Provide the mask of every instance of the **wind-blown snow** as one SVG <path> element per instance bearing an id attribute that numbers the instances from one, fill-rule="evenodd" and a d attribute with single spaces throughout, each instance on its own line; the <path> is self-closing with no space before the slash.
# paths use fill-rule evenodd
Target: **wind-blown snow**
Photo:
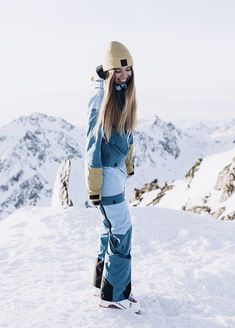
<path id="1" fill-rule="evenodd" d="M 133 227 L 133 290 L 142 307 L 142 315 L 116 310 L 106 310 L 98 307 L 98 298 L 92 295 L 92 277 L 96 254 L 99 229 L 101 218 L 96 209 L 84 209 L 72 208 L 64 209 L 30 207 L 19 210 L 0 222 L 1 235 L 0 240 L 0 328 L 44 328 L 111 327 L 116 328 L 121 327 L 200 328 L 235 327 L 235 226 L 233 222 L 217 221 L 208 216 L 201 216 L 180 211 L 153 207 L 131 208 Z"/>

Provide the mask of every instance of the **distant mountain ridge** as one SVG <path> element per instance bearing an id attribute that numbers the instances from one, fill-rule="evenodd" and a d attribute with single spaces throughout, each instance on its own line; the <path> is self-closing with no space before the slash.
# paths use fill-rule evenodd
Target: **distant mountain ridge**
<path id="1" fill-rule="evenodd" d="M 23 116 L 0 128 L 0 217 L 4 217 L 20 207 L 30 205 L 49 205 L 57 171 L 62 161 L 66 158 L 71 160 L 70 196 L 75 205 L 84 206 L 86 199 L 86 191 L 84 175 L 85 129 L 80 129 L 62 119 L 39 113 L 34 113 L 29 116 Z M 139 187 L 146 182 L 156 179 L 162 183 L 174 179 L 179 179 L 192 165 L 198 157 L 217 152 L 223 149 L 230 149 L 235 139 L 235 121 L 230 124 L 230 133 L 223 134 L 222 126 L 216 127 L 203 128 L 203 135 L 198 132 L 196 128 L 191 126 L 192 134 L 189 129 L 179 128 L 172 123 L 161 120 L 157 115 L 150 119 L 139 121 L 137 129 L 134 135 L 134 148 L 135 176 L 127 180 L 126 193 L 129 199 L 135 187 Z M 216 140 L 211 136 L 217 133 Z"/>

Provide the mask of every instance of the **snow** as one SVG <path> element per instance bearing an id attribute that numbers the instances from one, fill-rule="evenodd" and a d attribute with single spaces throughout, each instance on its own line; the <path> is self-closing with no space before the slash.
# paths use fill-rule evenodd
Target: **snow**
<path id="1" fill-rule="evenodd" d="M 187 202 L 187 205 L 208 205 L 214 212 L 219 207 L 225 206 L 226 210 L 222 215 L 228 214 L 232 211 L 234 211 L 235 198 L 235 194 L 234 194 L 224 202 L 220 201 L 222 191 L 215 188 L 219 174 L 224 168 L 226 166 L 234 162 L 235 147 L 231 148 L 233 149 L 205 157 L 201 163 L 198 171 L 196 171 L 189 187 L 189 180 L 184 178 L 184 179 L 174 181 L 172 184 L 174 188 L 166 192 L 166 194 L 162 197 L 160 201 L 156 206 L 174 209 L 181 209 Z M 141 201 L 140 205 L 146 205 L 157 196 L 160 190 L 156 190 L 150 194 L 148 191 L 143 197 L 143 201 Z M 203 201 L 206 196 L 208 197 L 207 202 Z"/>
<path id="2" fill-rule="evenodd" d="M 0 328 L 45 328 L 110 327 L 117 328 L 122 327 L 200 328 L 235 327 L 235 222 L 216 221 L 209 216 L 201 216 L 181 211 L 154 207 L 130 208 L 133 224 L 133 293 L 139 299 L 142 309 L 142 315 L 116 310 L 102 309 L 98 307 L 98 298 L 92 295 L 92 278 L 101 219 L 96 209 L 37 207 L 26 207 L 15 212 L 0 222 L 1 235 L 0 240 Z"/>

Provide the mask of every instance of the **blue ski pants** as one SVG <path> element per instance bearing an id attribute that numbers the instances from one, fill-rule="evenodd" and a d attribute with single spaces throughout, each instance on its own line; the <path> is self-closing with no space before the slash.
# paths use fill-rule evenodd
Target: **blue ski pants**
<path id="1" fill-rule="evenodd" d="M 131 290 L 131 241 L 132 229 L 131 220 L 127 204 L 124 196 L 126 178 L 127 178 L 125 167 L 119 168 L 103 167 L 103 174 L 102 197 L 100 208 L 103 224 L 103 231 L 101 234 L 98 254 L 94 277 L 94 286 L 101 288 L 101 298 L 108 301 L 120 301 L 129 297 Z"/>

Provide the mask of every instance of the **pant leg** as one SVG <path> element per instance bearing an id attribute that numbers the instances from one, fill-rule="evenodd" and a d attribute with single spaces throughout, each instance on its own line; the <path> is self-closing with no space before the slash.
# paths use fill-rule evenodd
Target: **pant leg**
<path id="1" fill-rule="evenodd" d="M 117 168 L 103 167 L 102 203 L 100 210 L 103 217 L 103 225 L 106 230 L 106 234 L 102 234 L 100 240 L 100 249 L 98 254 L 98 258 L 96 266 L 94 283 L 97 287 L 101 286 L 101 298 L 108 301 L 119 301 L 128 298 L 131 291 L 131 241 L 132 229 L 129 211 L 124 195 L 126 176 L 125 165 L 121 168 Z"/>
<path id="2" fill-rule="evenodd" d="M 103 206 L 102 212 L 104 216 L 104 225 L 108 231 L 109 229 L 107 250 L 105 254 L 104 265 L 101 286 L 101 298 L 108 301 L 119 301 L 129 297 L 131 290 L 131 240 L 132 230 L 129 212 L 125 200 L 117 204 Z M 112 199 L 116 197 L 113 195 Z"/>
<path id="3" fill-rule="evenodd" d="M 103 273 L 104 264 L 105 254 L 107 250 L 108 244 L 108 232 L 105 232 L 101 234 L 99 244 L 100 242 L 99 248 L 98 255 L 95 266 L 93 281 L 93 285 L 98 288 L 102 287 L 101 286 L 101 282 Z"/>

